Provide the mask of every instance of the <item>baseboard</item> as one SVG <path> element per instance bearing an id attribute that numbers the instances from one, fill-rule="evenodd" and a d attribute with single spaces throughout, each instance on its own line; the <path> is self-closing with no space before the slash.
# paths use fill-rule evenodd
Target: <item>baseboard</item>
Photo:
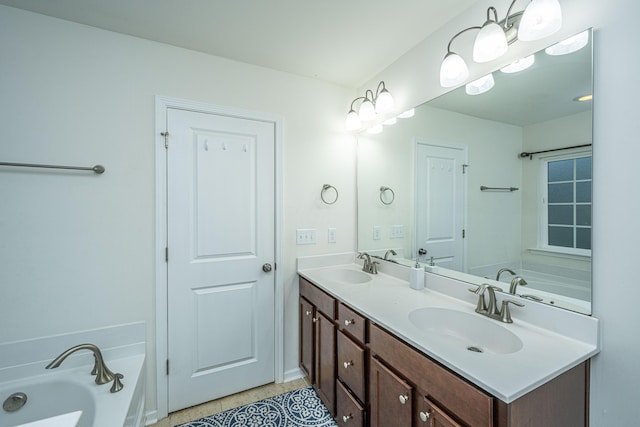
<path id="1" fill-rule="evenodd" d="M 158 422 L 157 415 L 157 410 L 153 410 L 151 411 L 147 411 L 145 415 L 145 420 L 144 425 L 147 426 L 155 424 Z"/>
<path id="2" fill-rule="evenodd" d="M 284 382 L 288 382 L 296 380 L 304 377 L 304 375 L 300 368 L 295 368 L 284 372 Z"/>

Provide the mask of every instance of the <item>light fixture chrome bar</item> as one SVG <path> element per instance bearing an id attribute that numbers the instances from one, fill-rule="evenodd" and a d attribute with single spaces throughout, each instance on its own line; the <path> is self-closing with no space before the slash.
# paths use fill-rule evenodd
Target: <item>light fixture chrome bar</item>
<path id="1" fill-rule="evenodd" d="M 100 165 L 96 165 L 92 167 L 82 167 L 70 166 L 56 165 L 34 164 L 21 163 L 5 162 L 0 162 L 0 166 L 22 167 L 43 168 L 56 169 L 77 170 L 92 171 L 97 174 L 101 174 L 105 172 L 104 166 Z"/>

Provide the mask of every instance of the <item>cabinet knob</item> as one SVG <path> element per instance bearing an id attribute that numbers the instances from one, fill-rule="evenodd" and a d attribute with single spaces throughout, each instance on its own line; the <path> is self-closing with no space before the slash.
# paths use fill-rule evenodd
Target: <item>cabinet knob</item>
<path id="1" fill-rule="evenodd" d="M 346 423 L 347 422 L 352 419 L 353 419 L 353 418 L 351 414 L 347 415 L 346 415 L 341 418 L 344 420 L 342 421 Z"/>
<path id="2" fill-rule="evenodd" d="M 420 412 L 419 414 L 421 421 L 426 422 L 430 419 L 430 412 Z"/>
<path id="3" fill-rule="evenodd" d="M 347 361 L 349 362 L 344 362 L 343 365 L 346 370 L 349 366 L 353 366 L 353 361 Z"/>
<path id="4" fill-rule="evenodd" d="M 355 323 L 355 320 L 353 319 L 349 320 L 345 320 L 344 323 L 345 326 L 348 326 Z"/>
<path id="5" fill-rule="evenodd" d="M 312 322 L 315 323 L 317 322 L 318 318 L 312 318 Z"/>
<path id="6" fill-rule="evenodd" d="M 404 405 L 405 404 L 408 402 L 409 398 L 407 395 L 399 395 L 399 399 L 400 403 Z"/>
<path id="7" fill-rule="evenodd" d="M 312 312 L 309 310 L 308 309 L 305 313 L 306 316 L 310 316 Z"/>

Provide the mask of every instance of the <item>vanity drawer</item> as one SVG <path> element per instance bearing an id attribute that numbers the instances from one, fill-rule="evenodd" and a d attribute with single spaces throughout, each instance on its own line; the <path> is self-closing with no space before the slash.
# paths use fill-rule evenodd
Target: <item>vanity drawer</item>
<path id="1" fill-rule="evenodd" d="M 337 340 L 338 367 L 337 365 L 338 378 L 344 382 L 361 402 L 365 402 L 365 349 L 353 341 L 346 335 L 342 331 L 338 331 Z"/>
<path id="2" fill-rule="evenodd" d="M 336 303 L 335 299 L 305 279 L 300 276 L 299 283 L 299 294 L 313 304 L 316 308 L 327 316 L 332 320 L 334 320 L 336 316 Z"/>
<path id="3" fill-rule="evenodd" d="M 427 397 L 468 425 L 476 427 L 493 427 L 494 410 L 493 397 L 489 395 L 401 341 L 392 336 L 377 325 L 371 324 L 369 330 L 369 348 L 373 354 L 377 355 L 419 389 L 423 391 Z"/>
<path id="4" fill-rule="evenodd" d="M 337 404 L 336 419 L 338 426 L 351 427 L 364 427 L 364 409 L 356 399 L 351 394 L 340 381 L 337 381 L 336 395 L 337 399 Z"/>
<path id="5" fill-rule="evenodd" d="M 366 343 L 366 319 L 358 313 L 342 303 L 339 303 L 338 310 L 338 321 L 340 328 L 361 343 Z"/>

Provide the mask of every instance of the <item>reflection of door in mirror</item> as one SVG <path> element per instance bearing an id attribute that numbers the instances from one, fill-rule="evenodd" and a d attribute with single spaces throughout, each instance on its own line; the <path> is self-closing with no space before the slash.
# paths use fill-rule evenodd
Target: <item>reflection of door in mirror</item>
<path id="1" fill-rule="evenodd" d="M 431 142 L 424 140 L 416 139 L 415 189 L 416 219 L 416 246 L 415 253 L 421 248 L 427 249 L 427 254 L 421 257 L 420 261 L 427 262 L 433 259 L 434 263 L 439 266 L 459 271 L 465 271 L 463 229 L 464 231 L 464 196 L 463 167 L 466 157 L 466 148 Z"/>

